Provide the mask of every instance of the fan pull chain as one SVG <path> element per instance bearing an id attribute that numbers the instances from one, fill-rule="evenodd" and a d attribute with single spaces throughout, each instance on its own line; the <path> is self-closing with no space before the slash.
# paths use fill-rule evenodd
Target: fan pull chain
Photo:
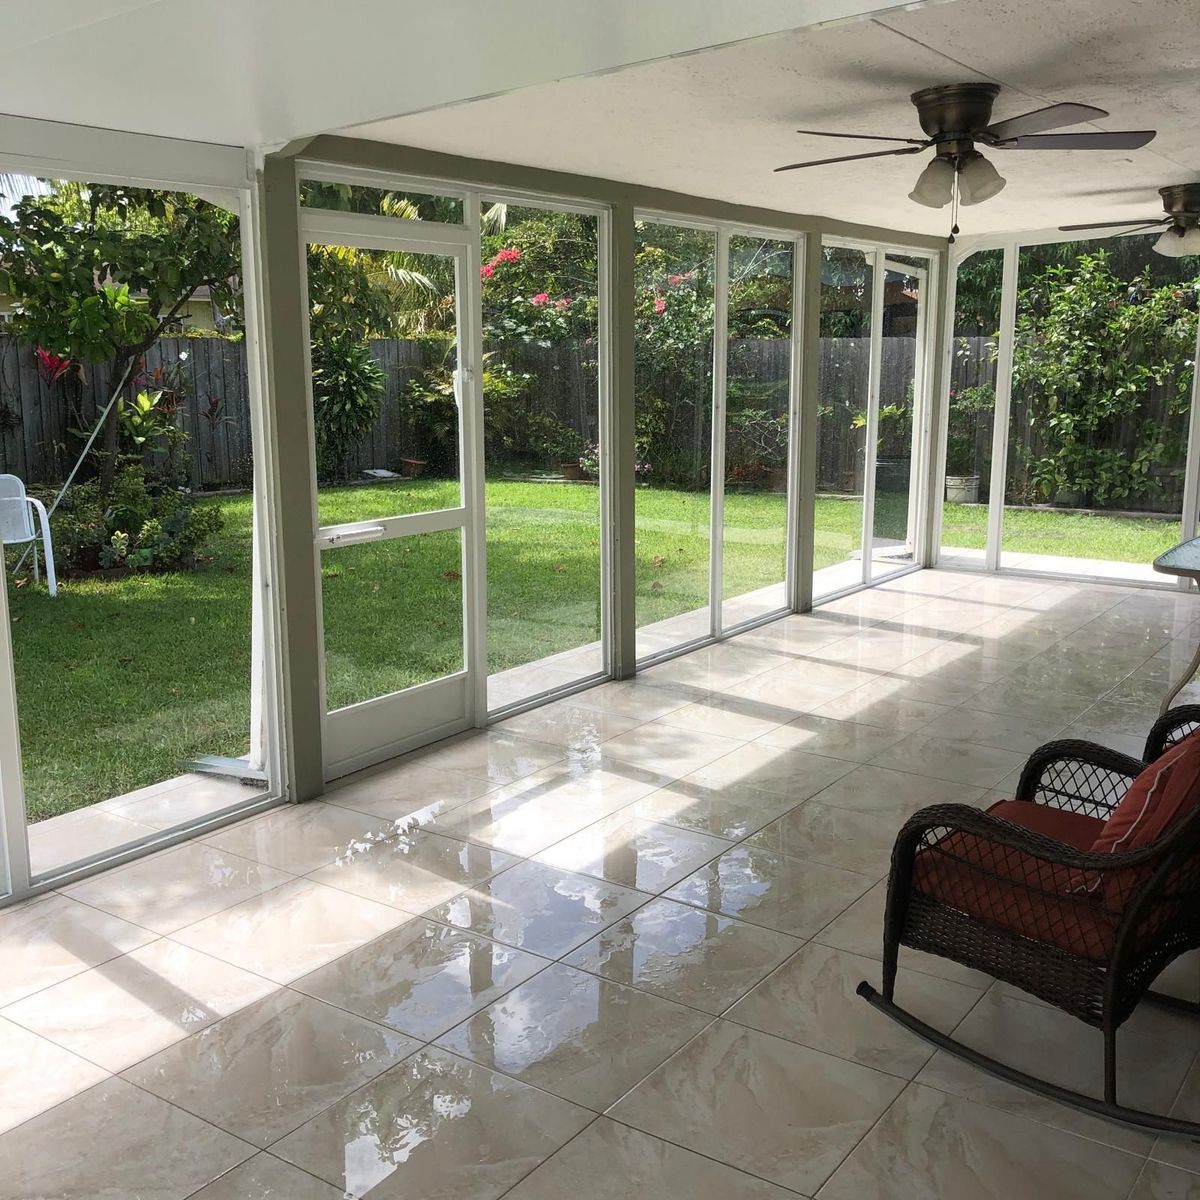
<path id="1" fill-rule="evenodd" d="M 952 187 L 952 208 L 951 212 L 952 222 L 951 232 L 948 241 L 948 245 L 953 245 L 960 230 L 958 222 L 959 198 L 959 180 L 957 163 L 955 169 Z"/>

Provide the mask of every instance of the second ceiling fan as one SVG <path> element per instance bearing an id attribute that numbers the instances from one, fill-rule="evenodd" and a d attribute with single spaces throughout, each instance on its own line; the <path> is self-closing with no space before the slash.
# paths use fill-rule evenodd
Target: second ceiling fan
<path id="1" fill-rule="evenodd" d="M 995 150 L 1127 150 L 1142 148 L 1155 137 L 1154 130 L 1103 132 L 1049 133 L 1045 132 L 1109 116 L 1105 110 L 1083 104 L 1059 103 L 993 123 L 991 117 L 993 104 L 1001 89 L 997 84 L 976 82 L 935 86 L 911 94 L 924 139 L 806 130 L 796 131 L 805 135 L 900 143 L 898 148 L 795 163 L 776 168 L 777 172 L 857 160 L 919 153 L 933 146 L 936 156 L 924 168 L 909 198 L 932 209 L 946 206 L 956 195 L 963 205 L 977 204 L 997 194 L 1006 182 L 975 145 Z"/>

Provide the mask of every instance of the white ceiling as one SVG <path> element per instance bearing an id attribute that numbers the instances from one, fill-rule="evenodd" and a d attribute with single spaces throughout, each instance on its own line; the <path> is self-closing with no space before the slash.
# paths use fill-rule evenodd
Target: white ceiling
<path id="1" fill-rule="evenodd" d="M 4 0 L 0 5 L 0 113 L 241 146 L 271 145 L 355 124 L 716 45 L 902 6 L 905 0 L 578 0 L 341 0 Z"/>
<path id="2" fill-rule="evenodd" d="M 906 11 L 895 10 L 869 22 L 788 33 L 586 78 L 573 79 L 359 127 L 354 135 L 453 153 L 583 173 L 737 202 L 933 234 L 947 233 L 948 210 L 926 210 L 906 197 L 927 155 L 884 159 L 774 174 L 775 165 L 873 148 L 860 143 L 801 137 L 797 126 L 901 136 L 920 136 L 909 92 L 934 84 L 986 78 L 1004 85 L 994 113 L 997 119 L 1064 99 L 1102 107 L 1113 115 L 1095 128 L 1156 128 L 1160 134 L 1148 148 L 1133 152 L 992 152 L 993 161 L 1010 182 L 1000 196 L 962 212 L 963 234 L 1048 228 L 1064 223 L 1161 214 L 1156 187 L 1200 179 L 1200 11 L 1194 0 L 956 0 Z"/>

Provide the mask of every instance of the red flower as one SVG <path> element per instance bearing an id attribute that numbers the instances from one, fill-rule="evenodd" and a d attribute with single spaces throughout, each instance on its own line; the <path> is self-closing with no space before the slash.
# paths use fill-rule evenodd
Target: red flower
<path id="1" fill-rule="evenodd" d="M 534 306 L 541 307 L 545 305 L 549 302 L 549 298 L 548 294 L 544 292 L 540 292 L 531 297 L 531 302 Z"/>
<path id="2" fill-rule="evenodd" d="M 520 248 L 503 248 L 497 252 L 492 261 L 496 264 L 507 262 L 519 261 L 521 254 Z"/>
<path id="3" fill-rule="evenodd" d="M 46 350 L 39 346 L 34 350 L 39 372 L 48 385 L 52 385 L 71 367 L 72 363 L 69 356 L 60 356 Z"/>
<path id="4" fill-rule="evenodd" d="M 572 302 L 571 298 L 561 298 L 554 304 L 557 311 L 562 312 L 566 310 L 571 306 Z"/>
<path id="5" fill-rule="evenodd" d="M 660 315 L 665 311 L 666 305 L 665 299 L 661 297 L 656 297 L 654 306 L 656 314 Z"/>
<path id="6" fill-rule="evenodd" d="M 490 263 L 480 266 L 480 273 L 481 279 L 486 280 L 491 278 L 494 273 L 494 266 Z"/>
<path id="7" fill-rule="evenodd" d="M 668 277 L 667 282 L 668 286 L 675 286 L 684 281 L 684 276 L 679 274 L 675 274 Z"/>

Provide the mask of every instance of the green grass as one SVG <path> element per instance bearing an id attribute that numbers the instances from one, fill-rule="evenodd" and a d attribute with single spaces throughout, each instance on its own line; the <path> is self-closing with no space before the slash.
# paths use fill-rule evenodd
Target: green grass
<path id="1" fill-rule="evenodd" d="M 30 581 L 11 590 L 11 605 L 27 801 L 31 819 L 41 819 L 174 776 L 180 761 L 201 754 L 244 754 L 249 720 L 250 638 L 250 498 L 221 498 L 227 524 L 202 570 L 168 575 L 63 581 L 56 600 Z M 336 707 L 439 676 L 461 666 L 460 536 L 454 531 L 341 548 L 322 555 L 322 585 L 330 704 Z M 599 638 L 600 524 L 597 489 L 588 486 L 495 480 L 487 483 L 489 663 L 497 671 L 590 642 Z M 709 500 L 703 495 L 643 487 L 636 495 L 637 620 L 645 624 L 703 606 L 707 602 Z M 1177 527 L 1166 521 L 1011 510 L 1006 516 L 1006 548 L 1145 562 L 1175 541 Z M 725 501 L 725 596 L 733 597 L 783 578 L 785 505 L 782 494 L 730 492 Z M 442 480 L 323 490 L 319 501 L 323 524 L 455 505 L 457 490 Z M 858 545 L 861 499 L 818 498 L 816 529 L 816 568 L 842 561 Z M 947 505 L 945 544 L 983 546 L 986 509 Z M 876 528 L 881 535 L 902 536 L 905 497 L 880 495 Z"/>

